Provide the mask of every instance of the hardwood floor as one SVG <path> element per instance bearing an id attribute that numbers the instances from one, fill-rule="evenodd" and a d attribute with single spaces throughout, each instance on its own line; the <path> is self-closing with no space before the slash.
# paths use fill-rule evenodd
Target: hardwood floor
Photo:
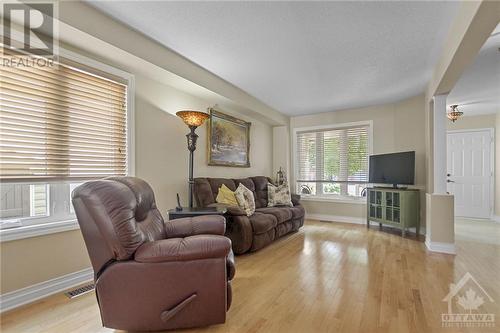
<path id="1" fill-rule="evenodd" d="M 367 230 L 365 226 L 329 222 L 307 221 L 305 227 L 298 232 L 282 239 L 259 252 L 237 257 L 237 272 L 233 284 L 233 304 L 227 316 L 227 324 L 182 332 L 369 332 L 500 332 L 500 245 L 482 243 L 457 239 L 457 256 L 429 253 L 422 240 L 418 241 L 412 236 L 403 239 L 395 232 L 386 229 L 379 231 L 377 227 Z M 113 332 L 101 326 L 95 294 L 91 293 L 69 301 L 62 293 L 2 315 L 2 332 Z M 447 304 L 441 300 L 448 294 L 450 283 L 456 283 L 466 272 L 470 272 L 496 303 L 490 303 L 486 296 L 480 311 L 495 314 L 497 321 L 496 328 L 441 328 L 441 313 L 447 313 Z"/>

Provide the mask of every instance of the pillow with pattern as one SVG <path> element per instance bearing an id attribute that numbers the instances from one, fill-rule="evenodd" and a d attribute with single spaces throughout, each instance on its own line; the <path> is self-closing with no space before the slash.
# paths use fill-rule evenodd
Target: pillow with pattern
<path id="1" fill-rule="evenodd" d="M 267 186 L 268 192 L 268 207 L 272 207 L 282 205 L 290 206 L 293 207 L 293 204 L 291 200 L 291 194 L 287 183 L 281 184 L 283 185 L 276 186 L 270 183 L 269 182 Z"/>
<path id="2" fill-rule="evenodd" d="M 246 187 L 241 183 L 240 183 L 238 187 L 234 193 L 239 206 L 242 209 L 246 212 L 247 216 L 251 216 L 255 211 L 255 202 L 253 192 Z"/>

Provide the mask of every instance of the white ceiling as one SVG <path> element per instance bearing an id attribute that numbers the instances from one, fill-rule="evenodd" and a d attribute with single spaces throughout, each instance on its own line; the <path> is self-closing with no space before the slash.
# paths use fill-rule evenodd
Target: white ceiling
<path id="1" fill-rule="evenodd" d="M 403 99 L 421 93 L 430 79 L 441 50 L 440 46 L 445 38 L 459 2 L 359 2 L 193 2 L 141 1 L 91 1 L 92 5 L 159 42 L 287 115 L 307 114 L 386 103 Z"/>
<path id="2" fill-rule="evenodd" d="M 464 72 L 457 83 L 448 96 L 447 101 L 448 105 L 459 104 L 459 111 L 463 111 L 465 116 L 469 116 L 487 114 L 492 114 L 500 111 L 500 24 L 485 43 L 476 57 L 474 61 Z"/>

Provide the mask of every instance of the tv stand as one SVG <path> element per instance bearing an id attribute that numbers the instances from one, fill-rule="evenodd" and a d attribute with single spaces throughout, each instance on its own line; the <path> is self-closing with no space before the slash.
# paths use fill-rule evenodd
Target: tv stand
<path id="1" fill-rule="evenodd" d="M 384 224 L 401 229 L 403 238 L 406 236 L 406 232 L 409 227 L 415 227 L 418 238 L 420 226 L 420 194 L 418 189 L 409 189 L 384 187 L 367 188 L 367 226 L 369 229 L 370 221 L 378 222 L 380 227 Z"/>

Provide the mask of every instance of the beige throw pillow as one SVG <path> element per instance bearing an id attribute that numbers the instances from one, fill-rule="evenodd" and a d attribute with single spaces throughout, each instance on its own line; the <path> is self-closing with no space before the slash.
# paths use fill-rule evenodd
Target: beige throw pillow
<path id="1" fill-rule="evenodd" d="M 234 193 L 239 206 L 242 209 L 246 212 L 247 216 L 251 216 L 255 211 L 255 202 L 253 192 L 240 183 L 238 187 Z"/>
<path id="2" fill-rule="evenodd" d="M 268 207 L 272 207 L 282 205 L 290 206 L 293 207 L 293 204 L 291 200 L 291 196 L 288 184 L 287 183 L 281 184 L 283 185 L 276 186 L 268 182 Z"/>
<path id="3" fill-rule="evenodd" d="M 219 189 L 218 194 L 216 198 L 216 202 L 219 203 L 226 204 L 232 206 L 238 206 L 238 203 L 235 196 L 235 193 L 228 188 L 224 183 Z"/>

